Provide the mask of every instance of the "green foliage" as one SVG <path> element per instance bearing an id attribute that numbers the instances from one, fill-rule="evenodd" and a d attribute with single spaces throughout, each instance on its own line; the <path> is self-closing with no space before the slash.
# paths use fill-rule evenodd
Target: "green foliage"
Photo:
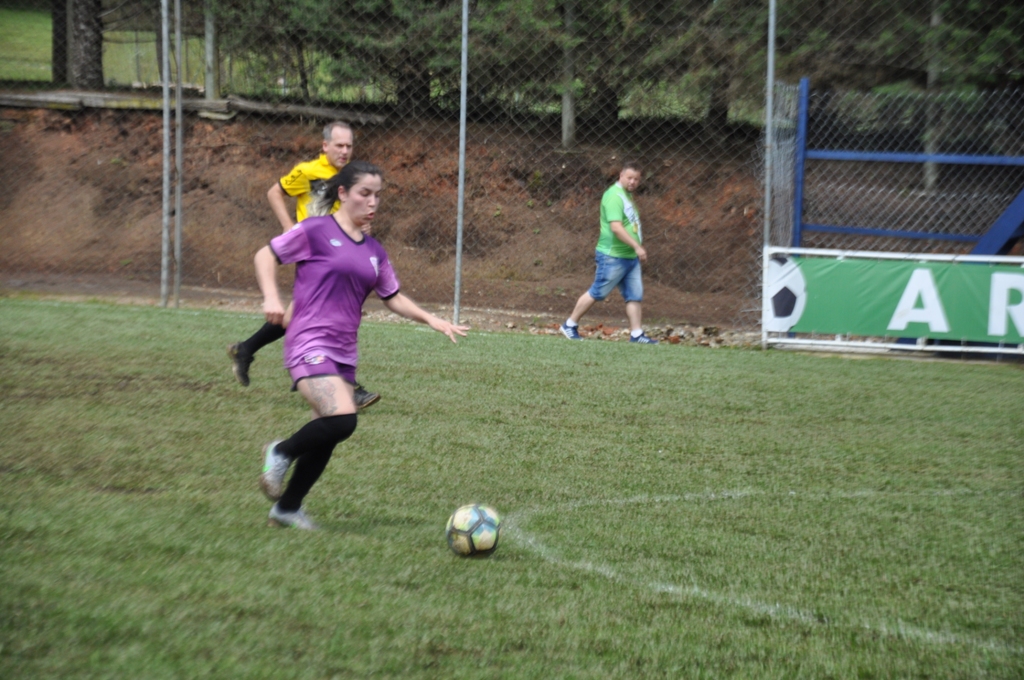
<path id="1" fill-rule="evenodd" d="M 1004 86 L 1013 82 L 1019 83 L 1024 76 L 1024 9 L 1019 3 L 1002 2 L 997 0 L 974 0 L 968 3 L 948 2 L 942 4 L 943 22 L 929 37 L 938 47 L 938 53 L 943 68 L 948 73 L 947 80 L 954 84 L 970 82 L 986 85 Z"/>
<path id="2" fill-rule="evenodd" d="M 233 381 L 223 347 L 260 324 L 256 315 L 0 299 L 0 427 L 7 435 L 0 453 L 0 547 L 0 673 L 1 677 L 488 677 L 1019 677 L 1024 670 L 1023 549 L 1021 366 L 1013 364 L 844 359 L 785 353 L 565 341 L 556 337 L 473 332 L 456 346 L 422 326 L 366 323 L 361 330 L 361 380 L 384 396 L 341 446 L 306 505 L 325 530 L 307 534 L 264 527 L 268 504 L 257 491 L 261 443 L 297 430 L 309 415 L 290 387 L 275 346 L 261 352 L 246 390 Z M 462 560 L 449 553 L 442 534 L 449 512 L 467 502 L 490 502 L 505 516 L 506 531 L 492 559 Z"/>
<path id="3" fill-rule="evenodd" d="M 478 0 L 470 9 L 469 115 L 477 120 L 558 114 L 564 93 L 571 92 L 577 117 L 593 129 L 608 130 L 621 117 L 670 118 L 714 122 L 713 129 L 732 120 L 755 119 L 762 104 L 766 63 L 767 3 L 762 0 Z M 221 51 L 232 74 L 224 80 L 238 92 L 251 96 L 384 104 L 396 115 L 453 114 L 459 106 L 461 63 L 461 0 L 360 0 L 341 4 L 320 0 L 214 0 Z M 1020 84 L 1024 68 L 1024 7 L 1010 0 L 858 1 L 842 3 L 795 0 L 779 3 L 777 75 L 787 81 L 809 76 L 817 89 L 1009 87 Z M 104 2 L 103 24 L 109 49 L 117 52 L 118 32 L 151 31 L 159 24 L 155 5 L 137 0 L 118 2 Z M 43 78 L 46 57 L 28 56 L 43 44 L 33 39 L 30 50 L 23 43 L 24 33 L 0 44 L 17 55 L 0 62 L 12 78 Z M 196 40 L 203 34 L 202 3 L 185 3 L 184 32 Z M 116 69 L 121 57 L 107 54 L 108 70 Z M 107 82 L 123 83 L 123 74 L 107 74 Z M 148 67 L 132 65 L 136 75 Z"/>
<path id="4" fill-rule="evenodd" d="M 869 0 L 841 4 L 824 11 L 814 2 L 801 0 L 779 5 L 779 72 L 783 77 L 796 78 L 808 75 L 818 87 L 870 88 L 891 83 L 911 82 L 918 88 L 926 87 L 929 70 L 934 73 L 938 82 L 932 85 L 957 86 L 967 84 L 986 87 L 1003 87 L 1020 82 L 1024 71 L 1024 12 L 1019 3 L 1002 0 L 974 0 L 970 2 L 924 2 Z"/>
<path id="5" fill-rule="evenodd" d="M 489 0 L 475 3 L 471 10 L 469 100 L 473 116 L 557 111 L 566 87 L 573 92 L 580 117 L 609 124 L 625 112 L 635 116 L 728 119 L 729 111 L 746 101 L 759 102 L 763 92 L 767 6 L 760 0 L 650 0 L 593 2 L 540 0 Z M 803 0 L 780 4 L 778 69 L 781 78 L 811 77 L 818 87 L 870 88 L 892 83 L 925 84 L 929 70 L 940 73 L 944 85 L 1013 83 L 1024 70 L 1024 10 L 1004 1 L 926 4 L 917 2 L 868 0 L 826 7 Z M 318 72 L 336 87 L 372 85 L 382 89 L 400 113 L 458 109 L 461 3 L 451 0 L 367 0 L 332 8 L 321 0 L 282 3 L 278 0 L 260 0 L 254 4 L 227 2 L 221 10 L 230 44 L 267 56 L 267 44 L 277 45 L 278 67 Z"/>

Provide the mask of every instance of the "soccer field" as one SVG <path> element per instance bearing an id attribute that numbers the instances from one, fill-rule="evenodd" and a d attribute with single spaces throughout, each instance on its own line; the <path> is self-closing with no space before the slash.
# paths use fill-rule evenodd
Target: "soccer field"
<path id="1" fill-rule="evenodd" d="M 185 677 L 621 678 L 742 677 L 770 678 L 1019 677 L 1024 673 L 1024 365 L 1009 363 L 840 358 L 781 352 L 567 341 L 559 337 L 473 332 L 456 346 L 418 325 L 368 323 L 362 328 L 360 379 L 384 399 L 366 412 L 306 501 L 306 510 L 325 530 L 313 533 L 266 528 L 267 502 L 257 489 L 262 443 L 291 433 L 309 417 L 280 365 L 280 346 L 264 350 L 253 366 L 248 390 L 234 382 L 223 348 L 258 327 L 256 315 L 0 298 L 0 481 L 0 678 Z M 451 510 L 467 502 L 489 502 L 504 514 L 501 545 L 490 559 L 461 559 L 449 553 L 442 533 Z"/>

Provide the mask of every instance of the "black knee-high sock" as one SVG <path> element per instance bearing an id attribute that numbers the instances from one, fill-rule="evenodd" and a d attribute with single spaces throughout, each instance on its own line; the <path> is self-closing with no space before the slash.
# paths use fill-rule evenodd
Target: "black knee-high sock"
<path id="1" fill-rule="evenodd" d="M 301 506 L 304 498 L 322 474 L 332 455 L 335 446 L 349 437 L 356 430 L 357 418 L 356 413 L 319 418 L 309 422 L 287 440 L 277 445 L 277 450 L 285 455 L 295 459 L 295 468 L 287 486 L 277 506 L 285 511 L 297 511 Z"/>
<path id="2" fill-rule="evenodd" d="M 255 354 L 259 349 L 280 339 L 285 336 L 285 329 L 282 325 L 277 325 L 266 322 L 257 332 L 241 343 L 240 343 L 250 355 Z"/>

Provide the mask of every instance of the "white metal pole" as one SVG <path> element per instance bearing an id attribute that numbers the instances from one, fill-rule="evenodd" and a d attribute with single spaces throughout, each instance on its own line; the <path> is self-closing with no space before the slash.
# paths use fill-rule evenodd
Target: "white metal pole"
<path id="1" fill-rule="evenodd" d="M 183 174 L 183 127 L 182 123 L 183 113 L 183 68 L 182 21 L 181 0 L 175 0 L 176 78 L 175 118 L 175 208 L 174 263 L 175 261 L 174 293 L 175 307 L 180 307 L 181 268 L 182 264 L 182 196 Z"/>
<path id="2" fill-rule="evenodd" d="M 776 0 L 769 0 L 766 88 L 765 125 L 765 157 L 763 246 L 765 254 L 770 243 L 772 199 L 772 181 L 774 145 L 773 119 L 775 72 Z M 767 254 L 762 256 L 762 317 L 769 302 L 763 298 L 767 290 Z M 762 349 L 767 348 L 767 333 L 762 322 Z"/>
<path id="3" fill-rule="evenodd" d="M 461 292 L 463 233 L 465 186 L 466 142 L 466 123 L 468 68 L 468 43 L 469 9 L 468 0 L 463 0 L 462 7 L 462 43 L 461 68 L 460 113 L 459 162 L 458 181 L 457 230 L 455 272 L 455 283 L 453 313 L 453 322 L 458 325 L 460 318 L 460 302 Z"/>
<path id="4" fill-rule="evenodd" d="M 161 285 L 160 303 L 163 308 L 167 306 L 169 289 L 170 211 L 170 183 L 171 179 L 170 158 L 171 149 L 170 134 L 171 125 L 170 118 L 170 71 L 169 50 L 170 46 L 169 29 L 169 11 L 168 0 L 161 0 L 161 37 L 162 51 L 161 76 L 162 86 L 163 134 L 162 224 Z"/>

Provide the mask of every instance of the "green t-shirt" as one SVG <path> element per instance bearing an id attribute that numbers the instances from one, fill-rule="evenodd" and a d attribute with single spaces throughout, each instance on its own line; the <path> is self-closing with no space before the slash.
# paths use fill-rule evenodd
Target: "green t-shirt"
<path id="1" fill-rule="evenodd" d="M 635 259 L 637 255 L 633 248 L 616 237 L 611 230 L 610 223 L 616 221 L 621 222 L 624 228 L 638 243 L 642 243 L 640 218 L 631 196 L 625 189 L 616 182 L 603 194 L 600 210 L 600 236 L 596 247 L 596 251 L 612 257 L 624 259 Z"/>

